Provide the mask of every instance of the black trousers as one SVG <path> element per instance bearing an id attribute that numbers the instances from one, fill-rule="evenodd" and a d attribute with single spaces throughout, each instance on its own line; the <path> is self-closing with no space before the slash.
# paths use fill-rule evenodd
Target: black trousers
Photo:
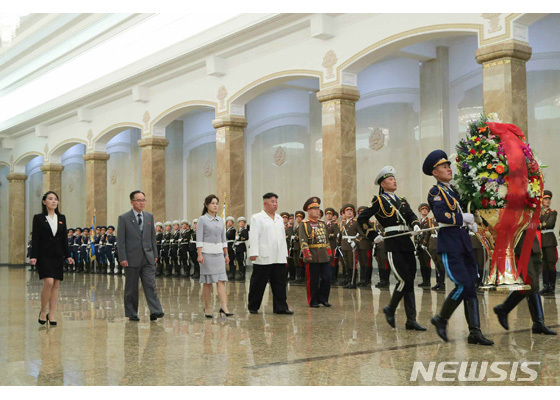
<path id="1" fill-rule="evenodd" d="M 445 267 L 443 263 L 442 258 L 440 253 L 439 252 L 438 254 L 436 249 L 428 249 L 429 252 L 433 262 L 434 262 L 436 271 L 436 282 L 439 284 L 444 284 L 445 282 Z"/>
<path id="2" fill-rule="evenodd" d="M 307 289 L 307 293 L 308 305 L 315 305 L 321 303 L 328 303 L 328 299 L 330 293 L 332 268 L 329 261 L 322 263 L 306 263 Z"/>
<path id="3" fill-rule="evenodd" d="M 236 258 L 238 267 L 240 273 L 245 273 L 245 257 L 246 253 L 245 251 L 237 250 L 235 253 Z"/>
<path id="4" fill-rule="evenodd" d="M 430 256 L 427 250 L 418 245 L 417 250 L 418 254 L 418 258 L 420 265 L 420 270 L 422 278 L 422 283 L 430 283 L 431 275 Z"/>
<path id="5" fill-rule="evenodd" d="M 265 265 L 253 264 L 253 270 L 250 281 L 250 285 L 248 297 L 248 309 L 256 311 L 260 308 L 267 283 L 270 282 L 273 299 L 273 312 L 282 312 L 288 310 L 286 289 L 287 281 L 287 267 L 284 262 L 283 264 L 271 264 Z"/>
<path id="6" fill-rule="evenodd" d="M 401 292 L 405 293 L 414 291 L 414 280 L 416 273 L 416 261 L 414 251 L 400 251 L 396 252 L 389 252 L 387 253 L 390 266 L 397 280 L 397 284 L 395 290 Z"/>

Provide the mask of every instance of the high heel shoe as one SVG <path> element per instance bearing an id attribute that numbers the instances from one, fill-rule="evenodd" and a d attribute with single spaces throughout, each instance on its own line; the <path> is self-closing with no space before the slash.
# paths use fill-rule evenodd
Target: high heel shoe
<path id="1" fill-rule="evenodd" d="M 208 315 L 210 314 L 206 314 L 205 308 L 203 308 L 203 311 L 206 318 L 213 318 L 213 315 L 212 314 Z"/>
<path id="2" fill-rule="evenodd" d="M 57 322 L 55 321 L 50 321 L 49 319 L 49 315 L 48 312 L 46 316 L 48 324 L 54 326 L 58 325 L 57 324 Z"/>
<path id="3" fill-rule="evenodd" d="M 233 313 L 226 313 L 221 307 L 219 313 L 222 314 L 223 314 L 227 317 L 232 316 L 235 314 Z"/>
<path id="4" fill-rule="evenodd" d="M 40 319 L 41 311 L 39 314 L 38 323 L 42 325 L 43 325 L 48 321 L 46 320 L 42 320 Z"/>

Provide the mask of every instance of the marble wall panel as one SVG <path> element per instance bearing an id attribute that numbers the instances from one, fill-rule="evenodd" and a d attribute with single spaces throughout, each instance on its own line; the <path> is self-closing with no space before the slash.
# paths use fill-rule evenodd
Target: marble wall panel
<path id="1" fill-rule="evenodd" d="M 129 195 L 132 191 L 141 189 L 142 179 L 141 150 L 135 143 L 130 143 L 129 153 L 121 152 L 111 153 L 110 158 L 107 162 L 107 224 L 112 224 L 116 226 L 118 222 L 118 216 L 131 209 Z M 146 195 L 148 202 L 152 200 Z"/>
<path id="2" fill-rule="evenodd" d="M 217 180 L 216 173 L 217 169 L 216 156 L 216 143 L 207 143 L 193 149 L 184 157 L 187 157 L 186 180 L 185 184 L 188 185 L 188 191 L 187 214 L 185 217 L 190 221 L 196 218 L 199 218 L 203 207 L 204 198 L 210 194 L 216 194 L 222 201 L 222 196 L 217 193 Z"/>
<path id="3" fill-rule="evenodd" d="M 0 169 L 0 225 L 3 229 L 0 229 L 0 263 L 8 263 L 9 235 L 9 183 L 6 177 L 9 173 L 9 167 L 3 165 Z"/>
<path id="4" fill-rule="evenodd" d="M 63 212 L 66 217 L 67 223 L 70 227 L 74 227 L 78 226 L 83 228 L 85 226 L 91 227 L 91 221 L 86 221 L 86 184 L 85 163 L 73 163 L 65 165 L 62 175 L 62 198 L 64 198 L 64 203 Z"/>
<path id="5" fill-rule="evenodd" d="M 183 219 L 183 186 L 185 181 L 183 177 L 183 120 L 176 120 L 167 126 L 166 131 L 166 137 L 169 143 L 165 150 L 165 168 L 166 172 L 165 177 L 165 184 L 166 194 L 165 198 L 166 206 L 166 214 L 168 220 Z"/>

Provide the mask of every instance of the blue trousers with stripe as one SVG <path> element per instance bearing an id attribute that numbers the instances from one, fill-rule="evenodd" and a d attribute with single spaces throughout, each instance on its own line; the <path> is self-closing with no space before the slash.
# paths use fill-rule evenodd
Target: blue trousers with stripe
<path id="1" fill-rule="evenodd" d="M 476 289 L 477 269 L 477 263 L 472 252 L 462 252 L 460 253 L 441 253 L 443 263 L 446 271 L 450 279 L 454 282 L 456 286 L 449 295 L 449 297 L 455 300 L 459 300 L 475 298 L 477 297 Z"/>

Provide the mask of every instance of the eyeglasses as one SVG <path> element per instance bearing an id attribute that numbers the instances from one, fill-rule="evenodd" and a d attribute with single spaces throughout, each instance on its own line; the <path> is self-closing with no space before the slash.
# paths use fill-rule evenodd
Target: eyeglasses
<path id="1" fill-rule="evenodd" d="M 146 199 L 135 199 L 137 200 L 132 200 L 132 201 L 141 203 L 145 203 L 146 201 Z"/>

